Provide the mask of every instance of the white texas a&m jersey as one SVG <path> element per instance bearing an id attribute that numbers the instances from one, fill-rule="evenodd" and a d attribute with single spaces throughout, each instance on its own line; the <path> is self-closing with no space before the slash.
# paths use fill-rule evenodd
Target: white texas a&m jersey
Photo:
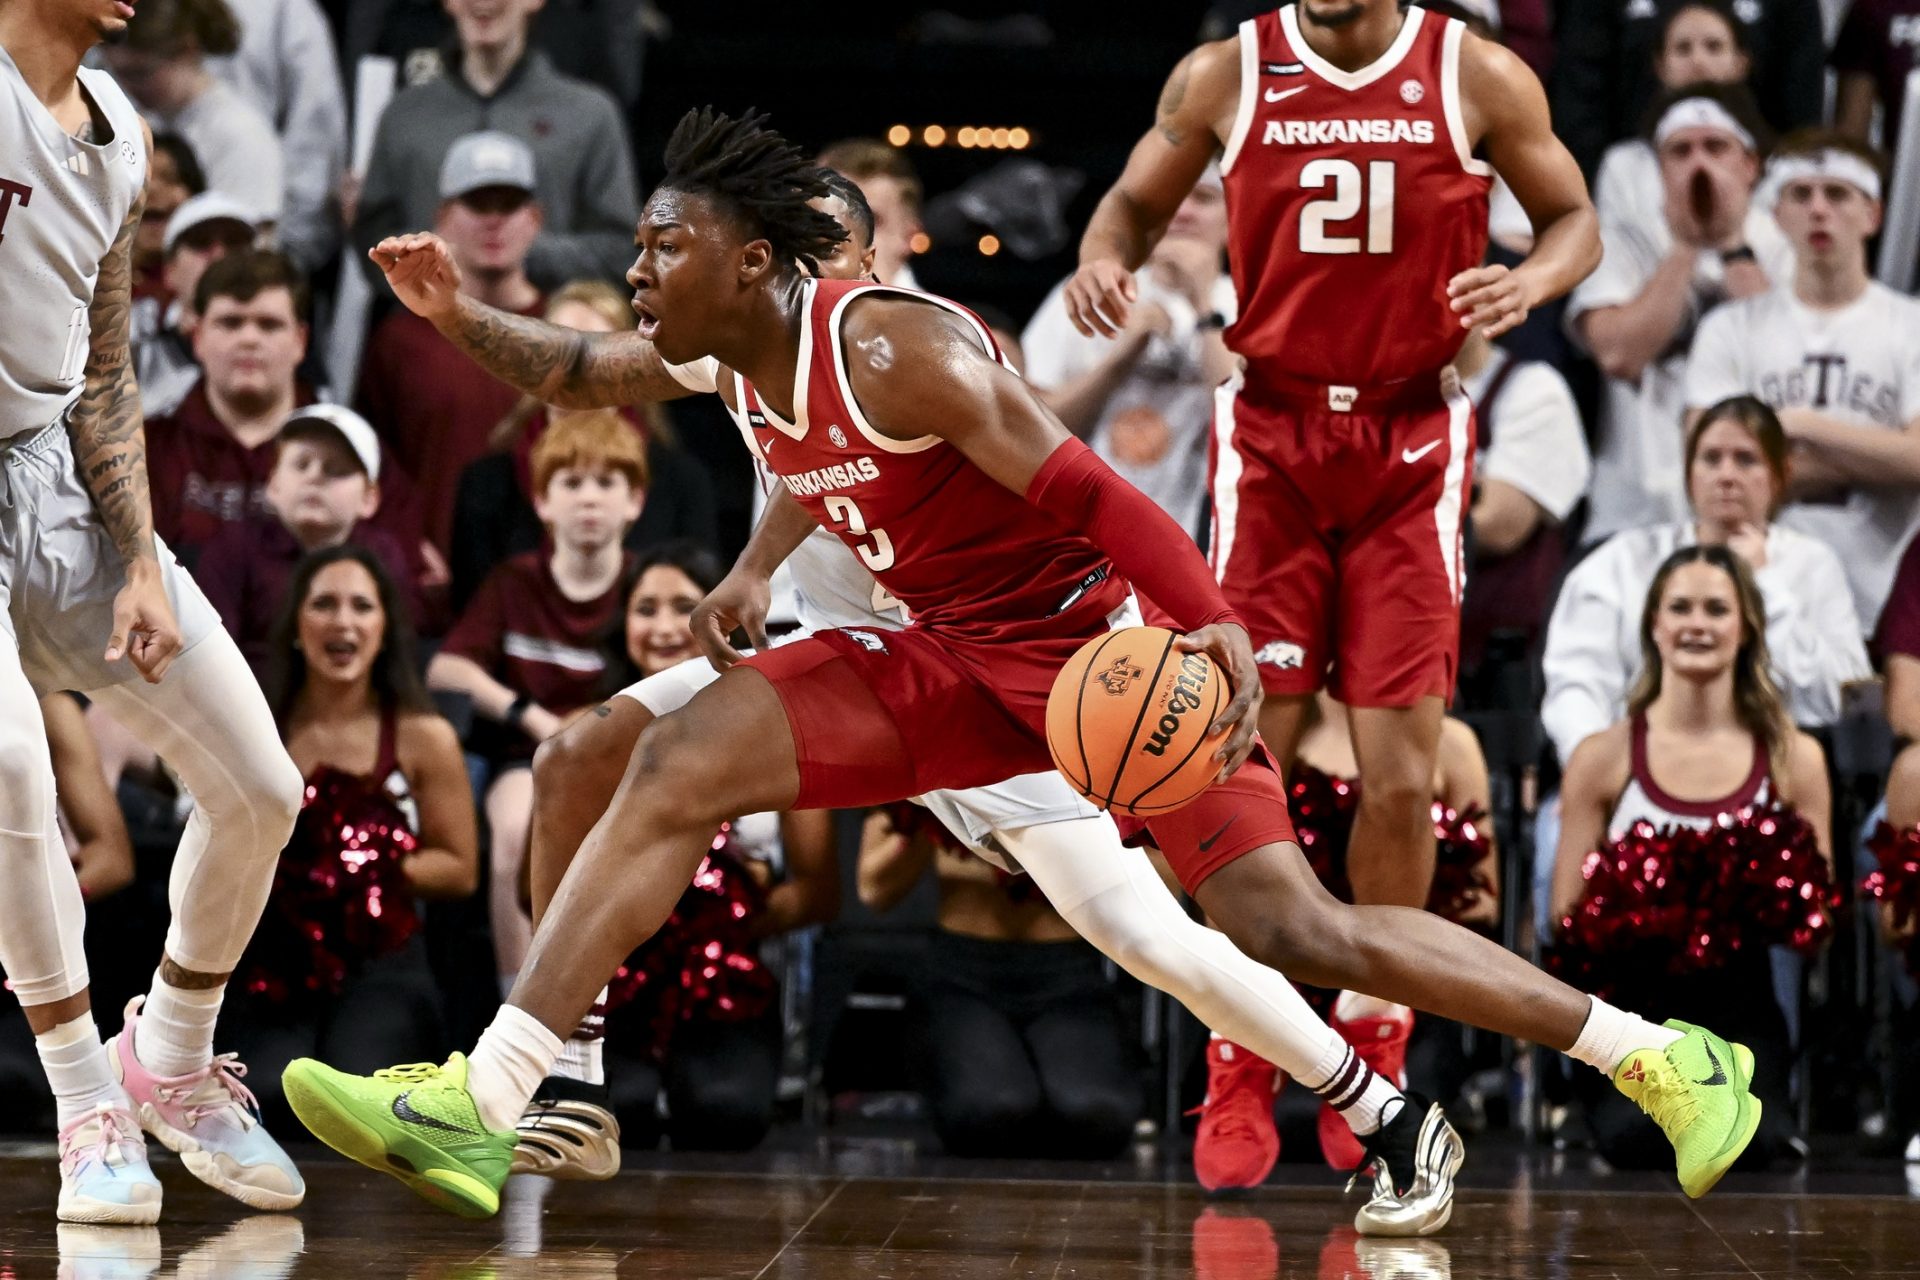
<path id="1" fill-rule="evenodd" d="M 88 313 L 101 262 L 119 232 L 146 180 L 147 159 L 139 116 L 119 88 L 105 73 L 81 67 L 81 86 L 111 127 L 112 137 L 101 144 L 82 142 L 66 133 L 25 82 L 11 57 L 0 47 L 0 440 L 48 425 L 60 416 L 81 390 L 91 334 Z"/>
<path id="2" fill-rule="evenodd" d="M 1687 407 L 1701 410 L 1731 395 L 1752 394 L 1777 410 L 1806 407 L 1851 425 L 1899 431 L 1920 417 L 1920 302 L 1875 282 L 1853 304 L 1833 310 L 1812 309 L 1785 287 L 1718 307 L 1701 322 L 1686 370 Z M 1920 496 L 1909 486 L 1857 487 L 1838 502 L 1792 504 L 1781 512 L 1781 523 L 1826 541 L 1845 564 L 1863 634 L 1872 634 L 1904 547 L 1920 521 Z"/>

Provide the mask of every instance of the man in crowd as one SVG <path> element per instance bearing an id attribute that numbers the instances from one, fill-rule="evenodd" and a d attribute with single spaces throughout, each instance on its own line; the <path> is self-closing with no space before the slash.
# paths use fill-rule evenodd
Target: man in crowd
<path id="1" fill-rule="evenodd" d="M 447 0 L 459 37 L 444 74 L 398 95 L 382 117 L 365 178 L 351 240 L 361 254 L 388 234 L 432 224 L 445 195 L 436 181 L 456 140 L 479 130 L 498 130 L 521 139 L 534 153 L 545 220 L 526 260 L 529 276 L 548 290 L 576 278 L 620 279 L 631 257 L 632 236 L 639 209 L 630 145 L 616 102 L 604 90 L 556 72 L 545 53 L 528 47 L 528 30 L 542 0 Z"/>
<path id="2" fill-rule="evenodd" d="M 160 246 L 159 295 L 138 301 L 130 318 L 133 356 L 141 386 L 144 411 L 151 417 L 173 414 L 201 374 L 193 348 L 193 333 L 197 319 L 193 301 L 200 279 L 210 265 L 229 254 L 253 247 L 258 230 L 251 212 L 230 197 L 216 192 L 204 192 L 181 201 L 166 224 Z"/>

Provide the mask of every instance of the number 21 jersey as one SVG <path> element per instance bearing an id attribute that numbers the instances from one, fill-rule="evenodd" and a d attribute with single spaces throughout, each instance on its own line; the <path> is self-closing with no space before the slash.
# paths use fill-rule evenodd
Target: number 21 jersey
<path id="1" fill-rule="evenodd" d="M 1249 19 L 1239 27 L 1241 85 L 1238 109 L 1222 162 L 1229 221 L 1229 256 L 1241 314 L 1225 334 L 1229 347 L 1249 361 L 1251 379 L 1268 372 L 1322 384 L 1375 389 L 1435 375 L 1455 358 L 1466 334 L 1448 305 L 1447 283 L 1455 274 L 1482 264 L 1492 169 L 1470 153 L 1461 105 L 1459 69 L 1464 25 L 1415 7 L 1407 9 L 1399 35 L 1379 60 L 1350 73 L 1332 65 L 1306 45 L 1295 5 Z"/>

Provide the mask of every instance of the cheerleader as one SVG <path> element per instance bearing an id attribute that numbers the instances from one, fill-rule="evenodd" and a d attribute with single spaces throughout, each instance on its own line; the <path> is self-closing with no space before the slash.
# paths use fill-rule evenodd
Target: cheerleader
<path id="1" fill-rule="evenodd" d="M 273 634 L 268 690 L 284 742 L 306 781 L 304 805 L 282 856 L 268 907 L 243 967 L 245 998 L 228 1001 L 232 1039 L 255 1070 L 250 1079 L 265 1109 L 278 1111 L 280 1071 L 295 1057 L 314 1056 L 347 1070 L 368 1070 L 393 1061 L 436 1060 L 446 1052 L 441 996 L 427 961 L 416 901 L 463 898 L 475 893 L 479 873 L 474 802 L 458 738 L 423 688 L 414 657 L 414 638 L 393 582 L 375 555 L 349 544 L 315 553 L 298 565 Z"/>
<path id="2" fill-rule="evenodd" d="M 1562 787 L 1563 820 L 1555 860 L 1553 919 L 1566 921 L 1587 891 L 1583 870 L 1590 850 L 1644 838 L 1643 822 L 1655 833 L 1708 830 L 1764 805 L 1791 805 L 1812 829 L 1821 855 L 1830 861 L 1830 793 L 1823 753 L 1813 738 L 1794 729 L 1770 668 L 1763 600 L 1744 558 L 1724 545 L 1699 544 L 1673 551 L 1656 570 L 1640 619 L 1642 666 L 1627 699 L 1627 717 L 1580 743 L 1568 764 Z M 1761 1129 L 1745 1159 L 1750 1163 L 1804 1152 L 1786 1090 L 1793 1053 L 1785 1017 L 1776 1002 L 1767 950 L 1758 946 L 1738 953 L 1722 965 L 1677 976 L 1635 948 L 1636 961 L 1598 976 L 1612 984 L 1619 1000 L 1646 1010 L 1648 1018 L 1712 1019 L 1728 1036 L 1751 1047 L 1759 1065 L 1752 1090 L 1766 1104 Z M 1615 1167 L 1654 1168 L 1671 1159 L 1658 1130 L 1624 1096 L 1577 1081 L 1599 1152 Z"/>

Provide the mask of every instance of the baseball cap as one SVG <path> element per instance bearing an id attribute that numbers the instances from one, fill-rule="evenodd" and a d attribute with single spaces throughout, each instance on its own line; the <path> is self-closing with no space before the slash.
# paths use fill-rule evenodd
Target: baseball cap
<path id="1" fill-rule="evenodd" d="M 535 189 L 535 165 L 532 150 L 517 137 L 498 131 L 482 131 L 462 136 L 453 143 L 444 160 L 440 172 L 440 195 L 442 199 L 454 199 L 487 187 L 510 187 L 532 193 Z"/>
<path id="2" fill-rule="evenodd" d="M 370 481 L 377 483 L 380 471 L 381 449 L 376 433 L 365 419 L 347 407 L 335 404 L 317 403 L 294 410 L 281 427 L 280 438 L 287 439 L 305 436 L 334 436 L 343 440 L 360 463 Z"/>
<path id="3" fill-rule="evenodd" d="M 241 202 L 226 194 L 210 190 L 184 200 L 169 219 L 163 235 L 163 252 L 170 254 L 181 236 L 190 230 L 212 222 L 227 221 L 242 224 L 251 231 L 257 229 L 258 217 Z"/>

